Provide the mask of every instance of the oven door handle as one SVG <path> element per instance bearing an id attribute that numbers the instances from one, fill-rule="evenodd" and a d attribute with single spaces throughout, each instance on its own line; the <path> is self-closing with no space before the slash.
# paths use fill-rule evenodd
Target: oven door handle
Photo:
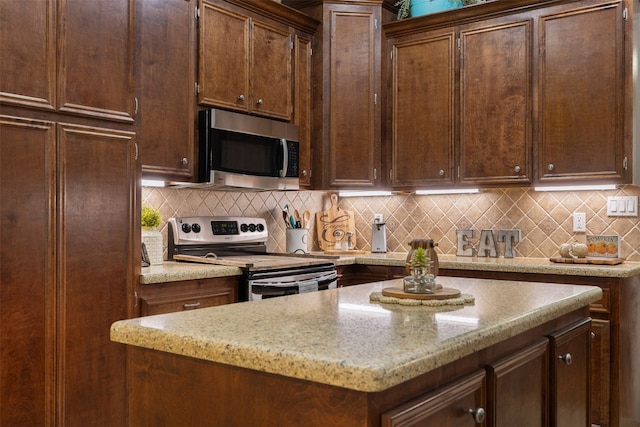
<path id="1" fill-rule="evenodd" d="M 249 286 L 263 286 L 278 287 L 297 286 L 297 283 L 312 280 L 317 281 L 319 285 L 331 282 L 337 280 L 337 274 L 335 271 L 331 271 L 324 274 L 308 277 L 311 275 L 300 276 L 302 275 L 296 275 L 276 277 L 269 279 L 263 279 L 249 280 Z"/>

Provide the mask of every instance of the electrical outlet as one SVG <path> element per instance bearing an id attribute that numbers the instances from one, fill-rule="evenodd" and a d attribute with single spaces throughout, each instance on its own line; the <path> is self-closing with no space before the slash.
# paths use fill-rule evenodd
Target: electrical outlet
<path id="1" fill-rule="evenodd" d="M 573 216 L 573 231 L 576 232 L 586 232 L 586 214 L 584 213 L 574 213 Z"/>
<path id="2" fill-rule="evenodd" d="M 375 214 L 374 215 L 374 223 L 383 223 L 383 214 L 377 213 Z"/>

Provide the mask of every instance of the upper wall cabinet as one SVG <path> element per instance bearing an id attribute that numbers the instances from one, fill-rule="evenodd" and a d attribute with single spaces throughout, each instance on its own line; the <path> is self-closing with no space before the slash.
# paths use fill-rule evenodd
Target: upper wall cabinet
<path id="1" fill-rule="evenodd" d="M 241 111 L 290 121 L 292 117 L 292 60 L 293 38 L 288 26 L 269 21 L 256 19 L 234 9 L 229 9 L 228 5 L 203 2 L 200 11 L 199 40 L 198 104 Z"/>
<path id="2" fill-rule="evenodd" d="M 455 110 L 454 93 L 457 58 L 456 35 L 452 27 L 398 40 L 393 43 L 391 53 L 393 60 L 392 83 L 392 103 L 393 107 L 391 169 L 391 185 L 395 188 L 454 184 L 454 114 Z"/>
<path id="3" fill-rule="evenodd" d="M 138 136 L 139 152 L 144 177 L 182 181 L 189 181 L 195 176 L 196 154 L 195 129 L 196 125 L 194 82 L 195 78 L 196 44 L 196 21 L 195 12 L 197 4 L 196 0 L 137 0 L 137 95 L 139 104 L 136 126 Z"/>
<path id="4" fill-rule="evenodd" d="M 27 14 L 24 2 L 0 1 L 0 76 L 0 103 L 123 122 L 132 122 L 135 107 L 134 92 L 134 0 L 113 0 L 106 2 L 69 0 L 51 1 L 42 1 L 29 2 Z"/>
<path id="5" fill-rule="evenodd" d="M 301 0 L 285 0 L 286 4 L 301 10 L 322 22 L 322 30 L 316 37 L 313 65 L 315 81 L 313 127 L 313 155 L 314 172 L 313 180 L 315 188 L 330 189 L 347 188 L 370 189 L 384 185 L 381 156 L 381 50 L 381 24 L 391 12 L 383 10 L 383 0 L 349 2 L 332 0 L 315 1 Z"/>
<path id="6" fill-rule="evenodd" d="M 515 16 L 485 21 L 461 27 L 459 36 L 460 50 L 459 116 L 460 144 L 458 179 L 461 184 L 481 184 L 485 182 L 495 184 L 530 183 L 532 175 L 531 151 L 532 143 L 532 19 Z"/>
<path id="7" fill-rule="evenodd" d="M 625 108 L 630 108 L 632 90 L 628 79 L 630 75 L 630 55 L 625 50 L 625 28 L 631 25 L 630 9 L 626 8 L 624 1 L 582 1 L 542 12 L 539 16 L 539 114 L 538 177 L 540 182 L 589 181 L 595 179 L 620 181 L 626 177 L 626 159 L 631 159 L 630 154 L 625 154 L 625 129 L 629 129 L 631 123 L 625 123 Z"/>
<path id="8" fill-rule="evenodd" d="M 390 60 L 391 92 L 386 113 L 391 118 L 390 147 L 392 186 L 397 189 L 458 185 L 528 185 L 533 182 L 555 183 L 568 182 L 628 182 L 630 175 L 625 166 L 630 155 L 631 62 L 629 45 L 625 45 L 625 34 L 631 30 L 627 2 L 619 0 L 554 1 L 543 4 L 528 0 L 514 0 L 510 2 L 491 2 L 442 13 L 404 20 L 385 25 Z"/>

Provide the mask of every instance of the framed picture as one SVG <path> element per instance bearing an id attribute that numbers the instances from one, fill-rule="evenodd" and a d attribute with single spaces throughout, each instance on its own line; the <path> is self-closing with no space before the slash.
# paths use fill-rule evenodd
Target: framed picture
<path id="1" fill-rule="evenodd" d="M 588 253 L 587 256 L 591 257 L 614 258 L 621 258 L 620 249 L 620 236 L 614 235 L 586 235 L 586 241 Z"/>

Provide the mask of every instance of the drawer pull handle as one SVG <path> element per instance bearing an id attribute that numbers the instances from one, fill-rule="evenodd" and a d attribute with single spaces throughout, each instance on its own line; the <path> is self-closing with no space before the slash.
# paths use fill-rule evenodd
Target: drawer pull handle
<path id="1" fill-rule="evenodd" d="M 201 304 L 200 302 L 196 302 L 194 303 L 187 303 L 183 304 L 183 308 L 186 309 L 191 309 L 199 307 Z"/>
<path id="2" fill-rule="evenodd" d="M 481 406 L 480 408 L 472 409 L 467 410 L 477 424 L 480 424 L 484 422 L 486 416 L 486 412 Z"/>
<path id="3" fill-rule="evenodd" d="M 571 365 L 572 363 L 572 355 L 569 353 L 557 357 L 561 360 L 567 365 Z"/>

